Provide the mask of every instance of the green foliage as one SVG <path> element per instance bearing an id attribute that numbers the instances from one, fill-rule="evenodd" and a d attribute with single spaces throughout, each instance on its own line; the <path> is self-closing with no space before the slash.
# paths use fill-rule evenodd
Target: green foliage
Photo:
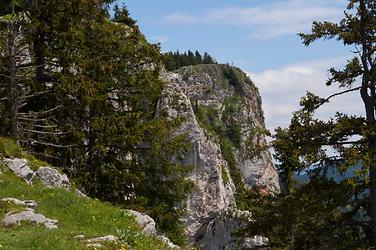
<path id="1" fill-rule="evenodd" d="M 228 172 L 227 174 L 226 167 L 223 165 L 221 165 L 221 173 L 222 179 L 224 183 L 224 184 L 228 184 L 230 180 L 229 177 Z"/>
<path id="2" fill-rule="evenodd" d="M 370 0 L 349 0 L 345 16 L 339 23 L 323 22 L 314 22 L 311 34 L 300 34 L 304 44 L 309 45 L 319 39 L 337 39 L 345 45 L 352 45 L 358 53 L 354 58 L 350 59 L 342 70 L 329 69 L 330 76 L 326 84 L 330 85 L 337 83 L 339 87 L 345 89 L 326 98 L 322 98 L 310 93 L 301 99 L 301 109 L 293 114 L 290 126 L 284 129 L 278 127 L 273 144 L 276 158 L 279 162 L 277 166 L 281 173 L 285 183 L 285 190 L 281 195 L 260 200 L 260 207 L 254 212 L 256 220 L 249 225 L 248 235 L 263 234 L 268 236 L 271 247 L 286 249 L 367 249 L 376 247 L 376 169 L 375 102 L 376 98 L 375 89 L 376 84 L 374 76 L 376 72 L 375 58 L 375 2 Z M 328 122 L 314 118 L 314 112 L 334 97 L 359 90 L 366 113 L 365 117 L 348 115 L 337 113 Z M 293 175 L 302 171 L 309 175 L 308 183 L 297 186 Z M 353 169 L 354 164 L 361 167 L 353 172 L 349 175 L 340 175 Z M 331 179 L 329 172 L 334 170 L 338 178 Z"/>
<path id="3" fill-rule="evenodd" d="M 237 72 L 233 67 L 227 66 L 228 67 L 223 67 L 223 73 L 224 77 L 228 80 L 229 84 L 234 87 L 235 93 L 236 94 L 243 96 L 244 96 L 245 90 L 244 92 L 243 86 L 237 74 Z"/>
<path id="4" fill-rule="evenodd" d="M 196 117 L 202 128 L 214 136 L 227 138 L 232 143 L 234 147 L 239 148 L 241 140 L 241 128 L 238 122 L 235 121 L 234 117 L 234 113 L 238 111 L 238 107 L 240 99 L 236 97 L 231 97 L 225 100 L 225 106 L 224 110 L 221 115 L 219 110 L 217 106 L 211 106 L 195 105 L 193 106 Z"/>
<path id="5" fill-rule="evenodd" d="M 38 112 L 45 116 L 27 116 L 32 121 L 23 130 L 22 139 L 27 141 L 23 146 L 53 164 L 62 168 L 88 195 L 126 207 L 137 207 L 155 218 L 160 229 L 168 235 L 175 234 L 175 242 L 184 243 L 182 224 L 179 219 L 184 213 L 184 209 L 180 207 L 192 185 L 183 178 L 188 169 L 180 165 L 174 156 L 179 157 L 186 148 L 185 138 L 172 136 L 172 132 L 176 122 L 155 117 L 157 102 L 164 84 L 159 78 L 161 55 L 158 46 L 148 44 L 125 7 L 115 6 L 113 19 L 109 19 L 109 8 L 112 1 L 43 1 L 26 1 L 19 6 L 20 11 L 28 14 L 29 20 L 23 23 L 25 34 L 23 40 L 31 51 L 31 69 L 22 83 L 34 93 L 43 93 L 31 97 L 19 111 L 34 114 Z M 0 106 L 2 113 L 0 120 L 1 132 L 9 137 L 14 123 L 10 117 L 11 106 L 9 102 L 1 101 Z M 8 73 L 6 61 L 0 60 L 1 73 Z M 41 164 L 34 159 L 30 159 L 31 163 Z M 14 149 L 4 149 L 5 153 Z M 5 81 L 1 75 L 0 82 Z"/>
<path id="6" fill-rule="evenodd" d="M 238 168 L 237 169 L 237 164 L 235 158 L 233 154 L 233 150 L 234 150 L 231 144 L 228 139 L 224 138 L 221 138 L 220 141 L 221 150 L 222 154 L 228 165 L 230 173 L 230 175 L 235 185 L 236 190 L 235 197 L 236 205 L 238 209 L 243 210 L 247 210 L 249 205 L 249 201 L 247 197 L 247 191 Z"/>
<path id="7" fill-rule="evenodd" d="M 203 56 L 197 51 L 194 54 L 192 51 L 188 50 L 188 52 L 180 53 L 179 51 L 175 52 L 168 52 L 163 54 L 163 59 L 164 67 L 169 71 L 173 71 L 185 66 L 191 65 L 206 64 L 216 64 L 216 62 L 206 51 Z"/>
<path id="8" fill-rule="evenodd" d="M 5 158 L 23 158 L 27 160 L 28 160 L 29 166 L 34 170 L 38 169 L 40 167 L 45 166 L 49 166 L 49 164 L 38 159 L 34 156 L 30 154 L 24 152 L 22 148 L 21 147 L 16 145 L 13 140 L 8 138 L 0 137 L 0 159 Z"/>
<path id="9" fill-rule="evenodd" d="M 255 207 L 249 209 L 254 215 L 255 220 L 249 224 L 248 228 L 245 230 L 247 235 L 267 235 L 269 239 L 269 247 L 273 249 L 367 249 L 368 244 L 365 240 L 364 231 L 360 230 L 356 224 L 349 224 L 349 219 L 352 215 L 348 203 L 352 196 L 351 188 L 347 185 L 343 183 L 339 184 L 333 181 L 322 178 L 313 180 L 288 195 L 283 194 L 275 196 L 254 196 L 253 202 Z"/>

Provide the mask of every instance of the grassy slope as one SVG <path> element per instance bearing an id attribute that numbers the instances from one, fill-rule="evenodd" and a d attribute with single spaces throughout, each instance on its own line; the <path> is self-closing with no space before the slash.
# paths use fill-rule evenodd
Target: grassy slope
<path id="1" fill-rule="evenodd" d="M 49 218 L 59 220 L 58 229 L 52 230 L 47 229 L 43 226 L 28 224 L 23 223 L 21 226 L 6 228 L 0 224 L 0 250 L 5 249 L 52 249 L 56 250 L 77 249 L 87 249 L 85 244 L 79 242 L 73 239 L 73 235 L 84 234 L 87 238 L 102 236 L 110 234 L 118 236 L 119 229 L 122 232 L 120 237 L 132 247 L 121 248 L 121 243 L 107 245 L 105 249 L 168 249 L 161 242 L 153 238 L 140 234 L 140 229 L 133 218 L 125 214 L 122 210 L 107 203 L 92 199 L 79 197 L 73 193 L 62 189 L 58 189 L 46 188 L 39 183 L 29 186 L 4 167 L 5 166 L 1 165 L 0 184 L 0 198 L 11 197 L 23 200 L 30 199 L 36 200 L 38 204 L 36 212 L 44 215 Z M 0 202 L 0 221 L 8 211 L 13 210 L 19 211 L 21 208 L 4 202 Z M 4 157 L 4 151 L 14 151 L 14 146 L 7 140 L 0 138 L 0 157 Z M 6 155 L 11 156 L 12 152 L 7 152 Z"/>

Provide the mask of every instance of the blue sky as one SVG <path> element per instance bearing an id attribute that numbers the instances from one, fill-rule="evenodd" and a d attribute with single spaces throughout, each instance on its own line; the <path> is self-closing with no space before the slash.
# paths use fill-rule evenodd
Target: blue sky
<path id="1" fill-rule="evenodd" d="M 324 83 L 327 76 L 327 69 L 333 66 L 341 67 L 351 55 L 350 48 L 343 47 L 340 42 L 332 41 L 319 42 L 307 48 L 301 42 L 296 33 L 303 32 L 308 32 L 314 19 L 320 21 L 326 20 L 335 21 L 341 20 L 346 4 L 346 0 L 205 0 L 190 0 L 186 1 L 172 0 L 127 0 L 125 3 L 132 17 L 137 20 L 141 30 L 150 42 L 160 42 L 163 51 L 175 51 L 198 50 L 202 52 L 208 51 L 218 62 L 232 64 L 247 72 L 260 90 L 262 96 L 267 126 L 272 130 L 278 126 L 287 126 L 291 116 L 291 112 L 298 108 L 299 99 L 307 89 L 323 96 L 334 93 L 335 87 L 327 88 Z M 328 118 L 330 114 L 337 110 L 352 114 L 360 114 L 362 110 L 360 105 L 354 105 L 361 102 L 355 94 L 343 97 L 320 110 L 318 116 Z"/>

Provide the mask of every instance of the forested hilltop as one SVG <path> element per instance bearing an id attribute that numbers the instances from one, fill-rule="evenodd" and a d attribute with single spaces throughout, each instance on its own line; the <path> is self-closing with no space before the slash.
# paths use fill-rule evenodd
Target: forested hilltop
<path id="1" fill-rule="evenodd" d="M 163 53 L 163 62 L 165 69 L 169 71 L 173 71 L 185 66 L 203 64 L 215 64 L 216 62 L 214 58 L 206 52 L 202 55 L 196 50 L 194 54 L 192 51 L 188 50 L 188 52 L 180 53 L 179 51 L 175 52 L 169 52 Z"/>

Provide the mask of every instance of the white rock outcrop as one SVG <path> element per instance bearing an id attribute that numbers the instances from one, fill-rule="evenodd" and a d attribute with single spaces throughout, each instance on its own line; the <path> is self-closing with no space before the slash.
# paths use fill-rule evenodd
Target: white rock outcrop
<path id="1" fill-rule="evenodd" d="M 21 200 L 14 198 L 4 198 L 0 200 L 4 202 L 10 202 L 16 204 L 14 205 L 18 205 L 29 208 L 34 209 L 37 207 L 37 202 L 33 200 Z"/>
<path id="2" fill-rule="evenodd" d="M 240 238 L 233 235 L 236 231 L 244 228 L 251 219 L 252 221 L 252 216 L 250 212 L 233 209 L 229 209 L 211 213 L 208 217 L 202 219 L 202 227 L 196 232 L 195 239 L 196 246 L 200 249 L 211 250 L 226 249 L 254 249 L 266 245 L 268 241 L 267 238 L 260 236 L 255 236 L 251 238 Z"/>
<path id="3" fill-rule="evenodd" d="M 56 220 L 50 219 L 41 214 L 37 214 L 33 211 L 21 211 L 23 212 L 15 213 L 8 213 L 3 220 L 3 222 L 5 226 L 9 226 L 18 225 L 20 222 L 25 221 L 31 222 L 39 224 L 44 224 L 46 228 L 51 229 L 57 229 L 57 225 L 58 221 Z"/>
<path id="4" fill-rule="evenodd" d="M 19 177 L 23 179 L 26 182 L 31 185 L 32 183 L 33 178 L 35 177 L 35 173 L 34 172 L 28 165 L 28 161 L 25 159 L 13 158 L 15 159 L 5 158 L 7 159 L 3 159 L 3 163 L 12 171 Z"/>
<path id="5" fill-rule="evenodd" d="M 48 167 L 40 167 L 36 172 L 36 174 L 44 185 L 48 187 L 61 187 L 65 188 L 70 187 L 69 179 L 68 179 L 67 175 L 63 174 L 61 174 L 55 169 Z"/>
<path id="6" fill-rule="evenodd" d="M 156 238 L 160 240 L 168 246 L 169 248 L 178 250 L 182 248 L 172 243 L 169 238 L 166 237 L 162 235 L 158 235 L 157 232 L 156 228 L 156 224 L 153 218 L 152 218 L 148 215 L 147 214 L 138 212 L 134 210 L 125 210 L 125 213 L 130 215 L 134 217 L 137 223 L 141 228 L 142 229 L 142 233 L 146 235 L 151 235 L 156 236 Z"/>
<path id="7" fill-rule="evenodd" d="M 184 119 L 184 123 L 174 132 L 177 134 L 187 134 L 188 139 L 192 144 L 192 148 L 189 154 L 184 157 L 183 164 L 194 167 L 187 178 L 193 181 L 195 188 L 193 192 L 189 197 L 187 203 L 187 209 L 188 215 L 184 219 L 187 226 L 187 234 L 192 243 L 194 235 L 201 226 L 199 219 L 206 216 L 212 211 L 224 209 L 235 204 L 234 196 L 235 188 L 230 178 L 226 184 L 222 179 L 222 167 L 227 169 L 227 164 L 221 154 L 220 148 L 213 139 L 206 135 L 196 119 L 191 102 L 186 93 L 186 84 L 178 74 L 167 73 L 164 77 L 166 83 L 159 105 L 160 113 L 165 112 L 168 117 L 173 118 L 179 117 Z"/>
<path id="8" fill-rule="evenodd" d="M 137 223 L 141 228 L 143 233 L 147 235 L 153 235 L 157 234 L 156 225 L 156 224 L 153 218 L 152 218 L 148 215 L 144 213 L 142 213 L 132 210 L 125 210 L 126 213 L 134 217 Z"/>
<path id="9" fill-rule="evenodd" d="M 253 239 L 236 239 L 231 235 L 240 225 L 244 225 L 244 221 L 235 216 L 226 217 L 227 212 L 236 207 L 235 194 L 239 180 L 235 184 L 231 171 L 238 171 L 246 188 L 257 187 L 261 192 L 269 194 L 278 193 L 280 189 L 278 175 L 272 164 L 271 155 L 268 151 L 262 151 L 256 155 L 251 154 L 248 146 L 257 145 L 266 145 L 266 140 L 264 134 L 260 133 L 265 127 L 260 96 L 257 89 L 245 73 L 234 67 L 215 64 L 217 65 L 199 65 L 184 67 L 173 73 L 164 72 L 161 77 L 165 82 L 164 90 L 158 104 L 157 116 L 166 116 L 171 119 L 178 118 L 182 119 L 181 125 L 174 131 L 176 135 L 185 134 L 192 146 L 191 150 L 183 157 L 182 164 L 194 168 L 186 177 L 194 183 L 195 189 L 186 202 L 187 216 L 183 219 L 186 226 L 186 232 L 190 243 L 202 249 L 232 249 L 242 240 L 253 243 Z M 217 215 L 213 226 L 213 215 Z M 231 146 L 224 148 L 224 142 Z M 229 160 L 229 153 L 233 160 Z"/>

